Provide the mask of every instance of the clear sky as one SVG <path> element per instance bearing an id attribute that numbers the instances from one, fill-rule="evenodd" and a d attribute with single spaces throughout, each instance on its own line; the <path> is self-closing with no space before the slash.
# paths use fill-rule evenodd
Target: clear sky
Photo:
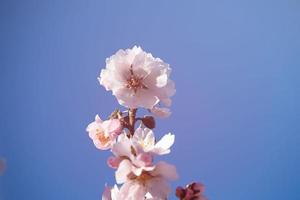
<path id="1" fill-rule="evenodd" d="M 114 97 L 97 83 L 97 77 L 105 63 L 105 59 L 121 48 L 130 48 L 134 45 L 141 45 L 143 49 L 169 63 L 173 67 L 172 77 L 176 82 L 177 92 L 173 99 L 172 116 L 165 120 L 159 120 L 155 132 L 160 136 L 170 131 L 176 135 L 176 141 L 171 154 L 161 158 L 177 165 L 180 179 L 171 186 L 183 185 L 193 180 L 202 181 L 207 187 L 206 193 L 210 200 L 249 200 L 300 199 L 300 106 L 300 2 L 296 0 L 229 0 L 225 1 L 207 0 L 184 1 L 164 0 L 143 1 L 89 0 L 80 1 L 44 0 L 30 0 L 22 1 L 9 0 L 0 2 L 0 53 L 0 129 L 0 157 L 5 157 L 7 164 L 6 173 L 0 177 L 0 200 L 95 200 L 100 198 L 105 183 L 114 184 L 113 171 L 104 164 L 109 153 L 96 150 L 84 130 L 97 114 L 105 118 L 118 105 Z"/>

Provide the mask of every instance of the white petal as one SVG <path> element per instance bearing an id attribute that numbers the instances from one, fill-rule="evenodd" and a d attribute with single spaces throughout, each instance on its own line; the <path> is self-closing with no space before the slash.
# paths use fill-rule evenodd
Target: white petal
<path id="1" fill-rule="evenodd" d="M 111 188 L 110 187 L 106 185 L 104 191 L 102 195 L 102 200 L 112 200 L 111 195 Z"/>
<path id="2" fill-rule="evenodd" d="M 134 96 L 134 91 L 125 87 L 122 87 L 114 91 L 113 92 L 113 93 L 116 97 L 119 103 L 120 104 L 126 107 L 133 108 L 137 108 L 138 106 L 139 105 Z"/>
<path id="3" fill-rule="evenodd" d="M 161 155 L 170 153 L 170 149 L 169 149 L 174 143 L 175 139 L 175 135 L 173 135 L 170 133 L 167 134 L 161 138 L 161 140 L 156 143 L 154 149 L 152 151 L 153 153 Z"/>
<path id="4" fill-rule="evenodd" d="M 143 107 L 149 109 L 150 109 L 154 106 L 159 102 L 159 100 L 156 95 L 152 90 L 148 89 L 139 89 L 136 94 L 133 95 L 134 100 L 137 107 Z"/>
<path id="5" fill-rule="evenodd" d="M 173 96 L 176 92 L 175 85 L 174 81 L 169 79 L 168 82 L 168 84 L 166 86 L 166 95 L 169 96 Z"/>
<path id="6" fill-rule="evenodd" d="M 116 172 L 115 173 L 116 182 L 117 184 L 121 184 L 127 181 L 127 175 L 130 174 L 131 170 L 131 168 L 132 166 L 130 161 L 125 159 L 125 160 L 122 161 L 119 166 Z"/>
<path id="7" fill-rule="evenodd" d="M 119 141 L 112 146 L 112 152 L 115 156 L 119 157 L 118 156 L 122 157 L 120 156 L 125 156 L 130 158 L 132 156 L 131 149 L 131 144 L 130 140 L 122 140 L 124 141 Z"/>
<path id="8" fill-rule="evenodd" d="M 114 188 L 111 189 L 111 196 L 112 200 L 119 200 L 120 198 L 120 191 L 117 185 L 114 185 Z"/>
<path id="9" fill-rule="evenodd" d="M 102 121 L 98 114 L 95 116 L 95 122 L 99 123 L 103 122 Z"/>
<path id="10" fill-rule="evenodd" d="M 132 166 L 131 170 L 136 176 L 140 176 L 142 174 L 143 168 L 141 167 L 136 167 Z"/>
<path id="11" fill-rule="evenodd" d="M 144 129 L 140 127 L 138 127 L 135 131 L 133 138 L 136 142 L 137 141 L 143 140 L 144 136 Z"/>
<path id="12" fill-rule="evenodd" d="M 168 81 L 168 75 L 166 74 L 162 74 L 162 75 L 156 78 L 156 86 L 160 88 L 166 86 L 166 85 Z"/>
<path id="13" fill-rule="evenodd" d="M 146 188 L 142 185 L 135 181 L 129 181 L 125 183 L 124 183 L 121 188 L 120 191 L 120 196 L 121 198 L 117 200 L 144 200 L 144 199 L 146 192 Z"/>
<path id="14" fill-rule="evenodd" d="M 146 152 L 147 152 L 153 149 L 155 144 L 155 137 L 153 131 L 151 129 L 145 128 L 145 131 L 146 135 L 144 139 L 144 148 Z"/>

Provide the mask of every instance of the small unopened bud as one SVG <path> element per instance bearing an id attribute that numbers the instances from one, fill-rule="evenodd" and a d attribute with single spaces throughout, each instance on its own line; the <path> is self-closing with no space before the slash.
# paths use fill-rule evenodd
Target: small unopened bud
<path id="1" fill-rule="evenodd" d="M 144 118 L 142 118 L 142 121 L 145 126 L 150 129 L 156 128 L 155 127 L 155 120 L 153 116 L 144 116 Z"/>
<path id="2" fill-rule="evenodd" d="M 194 182 L 188 185 L 184 188 L 180 187 L 177 187 L 176 192 L 176 196 L 181 200 L 207 200 L 203 194 L 204 190 L 204 185 L 200 183 Z"/>
<path id="3" fill-rule="evenodd" d="M 176 196 L 180 199 L 184 198 L 185 196 L 185 189 L 179 186 L 179 187 L 176 188 Z"/>
<path id="4" fill-rule="evenodd" d="M 204 191 L 204 185 L 202 183 L 198 183 L 194 182 L 195 183 L 190 184 L 190 188 L 194 191 L 195 195 L 197 193 L 203 193 Z"/>

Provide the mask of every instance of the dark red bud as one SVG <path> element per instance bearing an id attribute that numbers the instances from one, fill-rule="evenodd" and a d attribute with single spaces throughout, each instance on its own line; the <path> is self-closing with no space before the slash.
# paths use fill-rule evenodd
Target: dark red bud
<path id="1" fill-rule="evenodd" d="M 155 120 L 153 116 L 145 116 L 141 119 L 143 123 L 147 128 L 151 129 L 155 128 Z"/>
<path id="2" fill-rule="evenodd" d="M 184 198 L 185 196 L 185 189 L 183 189 L 183 188 L 179 186 L 179 187 L 176 188 L 176 196 L 180 199 Z"/>

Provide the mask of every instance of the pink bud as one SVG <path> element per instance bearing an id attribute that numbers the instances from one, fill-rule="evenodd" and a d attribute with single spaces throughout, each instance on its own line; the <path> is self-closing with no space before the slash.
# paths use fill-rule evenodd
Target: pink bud
<path id="1" fill-rule="evenodd" d="M 120 163 L 122 160 L 120 157 L 114 157 L 112 156 L 108 158 L 107 162 L 108 166 L 114 169 L 117 169 L 118 168 Z"/>

